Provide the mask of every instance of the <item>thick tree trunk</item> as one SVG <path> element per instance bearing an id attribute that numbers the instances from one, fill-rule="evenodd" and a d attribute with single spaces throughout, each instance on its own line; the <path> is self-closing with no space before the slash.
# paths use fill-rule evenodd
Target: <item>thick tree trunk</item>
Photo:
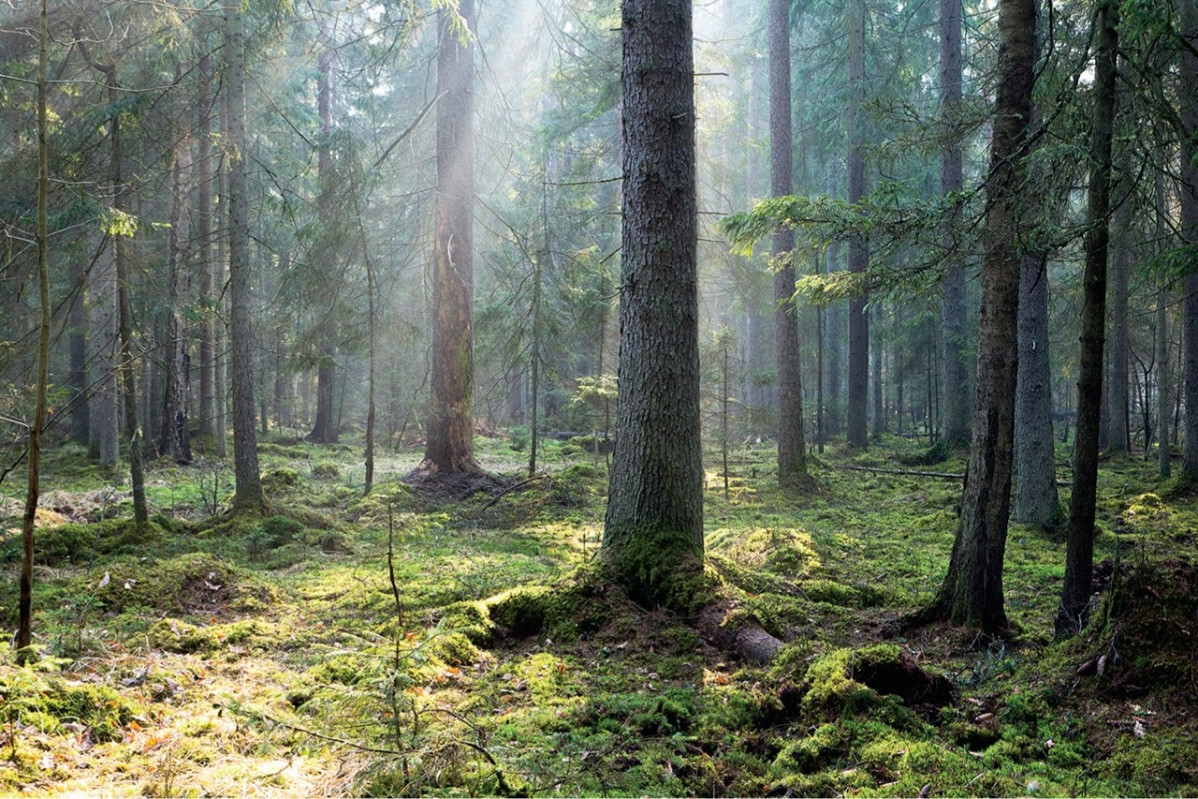
<path id="1" fill-rule="evenodd" d="M 463 35 L 452 22 L 449 11 L 441 11 L 437 73 L 438 88 L 436 150 L 437 181 L 434 229 L 434 320 L 430 406 L 427 443 L 421 472 L 457 473 L 482 471 L 474 458 L 473 425 L 473 342 L 472 338 L 474 158 L 473 121 L 473 42 L 475 23 L 474 0 L 460 0 L 457 10 L 467 30 Z"/>
<path id="2" fill-rule="evenodd" d="M 1085 242 L 1085 260 L 1078 395 L 1078 416 L 1075 446 L 1075 471 L 1070 506 L 1065 578 L 1056 625 L 1057 636 L 1075 635 L 1084 625 L 1089 611 L 1099 451 L 1100 411 L 1102 391 L 1106 299 L 1113 128 L 1116 110 L 1117 54 L 1117 8 L 1114 0 L 1103 0 L 1098 10 L 1095 54 L 1094 115 L 1090 161 L 1087 219 L 1089 226 Z"/>
<path id="3" fill-rule="evenodd" d="M 1062 513 L 1057 485 L 1052 424 L 1051 368 L 1049 358 L 1048 293 L 1047 259 L 1043 253 L 1025 254 L 1021 261 L 1018 337 L 1018 375 L 1016 393 L 1015 445 L 1015 470 L 1017 477 L 1013 494 L 1012 519 L 1050 529 L 1061 521 Z"/>
<path id="4" fill-rule="evenodd" d="M 848 5 L 849 63 L 850 96 L 847 125 L 848 131 L 848 202 L 857 203 L 864 197 L 865 174 L 864 130 L 865 74 L 864 60 L 865 28 L 864 0 L 850 0 Z M 847 444 L 864 449 L 868 444 L 869 323 L 868 310 L 868 294 L 864 291 L 849 301 L 849 327 Z M 848 267 L 852 274 L 862 274 L 867 270 L 869 261 L 868 243 L 862 234 L 856 234 L 849 241 Z"/>
<path id="5" fill-rule="evenodd" d="M 782 226 L 773 235 L 775 324 L 778 427 L 778 478 L 781 485 L 794 485 L 806 478 L 806 448 L 804 439 L 800 353 L 796 309 L 794 299 L 796 270 L 793 261 L 795 238 L 793 227 Z M 793 191 L 792 119 L 789 0 L 769 0 L 771 191 L 773 197 L 789 196 Z"/>
<path id="6" fill-rule="evenodd" d="M 697 261 L 697 224 L 691 12 L 690 0 L 624 0 L 622 7 L 623 67 L 623 233 L 620 318 L 621 337 L 616 435 L 602 555 L 618 582 L 639 601 L 687 609 L 703 566 L 703 475 L 700 444 Z"/>
<path id="7" fill-rule="evenodd" d="M 1018 214 L 1025 177 L 1034 65 L 1035 10 L 1033 0 L 1000 0 L 998 7 L 999 71 L 987 192 L 988 208 L 986 223 L 975 403 L 969 465 L 949 570 L 929 615 L 991 632 L 1003 631 L 1007 624 L 1003 602 L 1002 576 L 1010 497 L 1017 354 L 1017 323 L 1020 267 Z"/>
<path id="8" fill-rule="evenodd" d="M 240 5 L 238 0 L 222 0 L 225 19 L 225 46 L 228 117 L 227 137 L 233 153 L 228 174 L 228 236 L 230 312 L 230 331 L 232 355 L 232 385 L 235 491 L 233 505 L 236 512 L 260 513 L 265 507 L 256 447 L 254 388 L 254 353 L 252 337 L 251 306 L 252 293 L 245 159 L 246 148 L 244 42 Z"/>
<path id="9" fill-rule="evenodd" d="M 966 364 L 968 334 L 964 259 L 957 246 L 956 230 L 960 220 L 960 203 L 955 203 L 943 235 L 945 254 L 941 324 L 943 406 L 942 444 L 949 451 L 969 444 L 970 403 L 968 370 Z M 963 152 L 959 130 L 962 98 L 962 62 L 963 12 L 962 0 L 940 0 L 940 63 L 940 115 L 943 138 L 940 159 L 940 192 L 946 196 L 960 193 L 963 188 Z"/>

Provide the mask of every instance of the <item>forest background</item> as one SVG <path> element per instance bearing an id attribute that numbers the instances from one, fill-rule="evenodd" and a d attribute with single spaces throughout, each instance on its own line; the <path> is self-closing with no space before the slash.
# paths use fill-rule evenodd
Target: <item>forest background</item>
<path id="1" fill-rule="evenodd" d="M 1034 104 L 1018 190 L 1022 268 L 1019 381 L 1012 403 L 1018 566 L 1007 563 L 1008 609 L 998 616 L 947 613 L 964 627 L 909 626 L 908 611 L 937 604 L 954 522 L 974 400 L 974 363 L 986 347 L 987 225 L 997 201 L 990 143 L 1001 89 L 999 4 L 725 3 L 695 7 L 699 373 L 709 565 L 724 592 L 718 629 L 708 630 L 680 606 L 630 605 L 593 567 L 615 410 L 621 249 L 620 14 L 614 3 L 512 4 L 51 4 L 43 22 L 26 3 L 3 9 L 4 176 L 4 489 L 18 518 L 21 466 L 60 494 L 7 543 L 22 569 L 4 613 L 25 618 L 34 589 L 48 629 L 4 667 L 10 784 L 44 786 L 99 777 L 163 793 L 252 773 L 255 790 L 602 792 L 1173 792 L 1192 784 L 1184 698 L 1193 686 L 1192 631 L 1194 574 L 1189 494 L 1198 448 L 1186 410 L 1198 385 L 1198 317 L 1193 280 L 1194 7 L 1184 2 L 1050 3 L 1039 9 Z M 441 238 L 442 152 L 454 109 L 473 134 L 472 293 L 446 325 L 439 259 L 462 239 Z M 441 436 L 442 410 L 444 333 L 472 331 L 463 430 Z M 1109 562 L 1080 573 L 1081 605 L 1065 611 L 1078 530 Z M 454 107 L 448 52 L 466 53 L 470 105 Z M 183 726 L 182 704 L 217 697 L 217 716 Z M 774 258 L 751 246 L 783 226 L 798 236 Z M 778 642 L 759 665 L 740 633 Z M 1066 636 L 1093 614 L 1098 620 L 1081 639 L 1050 644 L 1049 629 Z M 615 683 L 630 648 L 643 685 Z M 780 27 L 793 91 L 778 92 Z M 262 680 L 249 695 L 229 684 L 248 666 Z M 464 441 L 471 451 L 447 469 L 437 456 Z M 398 476 L 461 474 L 413 489 Z M 910 502 L 928 515 L 870 518 Z M 792 362 L 779 358 L 787 328 L 798 338 Z M 794 171 L 779 184 L 779 151 Z M 96 766 L 102 750 L 126 767 Z"/>

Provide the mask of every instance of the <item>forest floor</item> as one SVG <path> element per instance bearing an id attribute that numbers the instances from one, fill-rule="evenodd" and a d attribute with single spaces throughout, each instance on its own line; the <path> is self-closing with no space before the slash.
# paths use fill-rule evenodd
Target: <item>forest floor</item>
<path id="1" fill-rule="evenodd" d="M 381 459 L 374 493 L 364 498 L 359 447 L 319 446 L 275 436 L 260 445 L 271 513 L 262 519 L 228 518 L 232 466 L 206 458 L 187 468 L 160 461 L 148 465 L 151 529 L 134 531 L 125 477 L 90 466 L 81 450 L 57 447 L 45 463 L 35 579 L 37 663 L 21 668 L 11 652 L 0 653 L 0 793 L 186 796 L 447 795 L 1198 795 L 1198 504 L 1139 458 L 1108 459 L 1101 471 L 1093 621 L 1077 640 L 1053 642 L 1052 625 L 1063 574 L 1064 545 L 1056 535 L 1013 524 L 1008 538 L 1004 587 L 1013 636 L 992 641 L 944 624 L 903 632 L 898 621 L 930 600 L 943 578 L 955 530 L 960 480 L 915 472 L 963 473 L 961 459 L 929 467 L 908 466 L 918 446 L 890 437 L 855 455 L 831 449 L 813 461 L 816 489 L 801 495 L 779 491 L 769 449 L 734 451 L 728 480 L 709 465 L 706 496 L 708 562 L 738 620 L 757 623 L 787 644 L 768 667 L 745 663 L 701 638 L 691 620 L 633 604 L 589 566 L 601 538 L 606 467 L 575 443 L 543 442 L 542 476 L 519 485 L 526 454 L 507 438 L 479 439 L 482 466 L 509 479 L 457 497 L 412 487 L 401 480 L 420 460 L 414 449 Z M 1 620 L 14 628 L 22 484 L 11 476 L 0 485 Z"/>

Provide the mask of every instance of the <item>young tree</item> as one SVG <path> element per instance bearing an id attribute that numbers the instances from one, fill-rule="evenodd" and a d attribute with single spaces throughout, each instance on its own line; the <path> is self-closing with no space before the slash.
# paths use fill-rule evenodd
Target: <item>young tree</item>
<path id="1" fill-rule="evenodd" d="M 266 506 L 259 471 L 256 441 L 254 397 L 254 357 L 251 316 L 251 285 L 246 176 L 245 67 L 244 62 L 245 44 L 240 0 L 222 0 L 225 19 L 225 81 L 228 110 L 227 137 L 231 155 L 228 173 L 228 239 L 230 311 L 230 331 L 232 354 L 232 382 L 235 491 L 233 505 L 237 512 L 259 513 Z"/>
<path id="2" fill-rule="evenodd" d="M 623 233 L 620 317 L 621 329 L 616 439 L 602 549 L 604 559 L 619 583 L 637 600 L 680 607 L 689 601 L 686 578 L 702 570 L 703 522 L 699 387 L 697 264 L 697 225 L 691 3 L 687 0 L 624 0 L 622 4 L 623 76 Z"/>
<path id="3" fill-rule="evenodd" d="M 793 261 L 795 235 L 792 227 L 783 224 L 774 232 L 773 254 L 776 261 L 774 279 L 776 362 L 778 394 L 778 476 L 781 485 L 794 485 L 806 477 L 806 449 L 804 438 L 802 392 L 796 307 L 794 300 L 796 271 Z M 793 190 L 792 118 L 789 0 L 769 0 L 770 122 L 772 196 L 779 197 L 790 195 Z"/>
<path id="4" fill-rule="evenodd" d="M 32 644 L 32 591 L 34 548 L 34 530 L 40 490 L 39 480 L 41 437 L 47 414 L 48 365 L 50 352 L 51 312 L 49 286 L 48 243 L 48 99 L 48 51 L 49 41 L 47 0 L 42 0 L 39 18 L 36 115 L 38 164 L 36 227 L 37 251 L 37 267 L 40 309 L 35 409 L 34 418 L 29 428 L 29 446 L 27 459 L 28 477 L 22 529 L 22 564 L 19 578 L 17 650 Z"/>
<path id="5" fill-rule="evenodd" d="M 1101 0 L 1095 22 L 1096 30 L 1094 104 L 1088 197 L 1080 360 L 1078 390 L 1078 417 L 1075 447 L 1075 472 L 1071 497 L 1065 575 L 1056 627 L 1058 637 L 1076 634 L 1084 626 L 1089 605 L 1092 574 L 1094 523 L 1096 506 L 1105 323 L 1113 128 L 1115 119 L 1118 45 L 1116 0 Z"/>
<path id="6" fill-rule="evenodd" d="M 437 64 L 436 151 L 435 247 L 434 256 L 434 315 L 431 385 L 427 443 L 421 472 L 449 474 L 482 471 L 474 458 L 473 425 L 473 334 L 472 330 L 474 165 L 473 112 L 473 40 L 475 24 L 474 0 L 459 0 L 456 16 L 450 10 L 441 10 Z"/>
<path id="7" fill-rule="evenodd" d="M 987 193 L 978 361 L 970 457 L 958 524 L 948 573 L 927 615 L 995 633 L 1007 627 L 1003 601 L 1002 578 L 1010 496 L 1017 352 L 1016 335 L 1020 269 L 1019 234 L 1020 193 L 1024 188 L 1033 79 L 1035 22 L 1034 0 L 998 0 L 999 62 Z"/>

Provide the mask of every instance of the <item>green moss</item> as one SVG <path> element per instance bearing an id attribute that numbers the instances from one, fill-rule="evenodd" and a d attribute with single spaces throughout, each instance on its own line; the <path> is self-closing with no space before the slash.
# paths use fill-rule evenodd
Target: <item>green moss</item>
<path id="1" fill-rule="evenodd" d="M 610 525 L 605 534 L 604 547 L 601 551 L 602 561 L 609 577 L 624 590 L 633 601 L 648 607 L 663 607 L 689 617 L 711 602 L 717 592 L 717 585 L 705 569 L 701 549 L 695 542 L 690 531 L 659 524 L 642 524 L 633 529 L 624 529 L 613 537 Z"/>
<path id="2" fill-rule="evenodd" d="M 146 634 L 151 646 L 171 652 L 185 653 L 216 650 L 219 646 L 219 638 L 211 628 L 200 627 L 172 618 L 165 618 L 153 624 Z"/>
<path id="3" fill-rule="evenodd" d="M 479 650 L 465 634 L 458 632 L 436 634 L 421 646 L 425 656 L 434 657 L 449 666 L 459 666 L 475 664 L 479 659 L 481 654 Z"/>
<path id="4" fill-rule="evenodd" d="M 128 563 L 113 566 L 109 571 L 107 584 L 95 588 L 94 594 L 107 610 L 119 612 L 134 606 L 153 608 L 167 614 L 177 615 L 200 614 L 207 615 L 229 609 L 252 609 L 256 606 L 277 602 L 277 591 L 271 587 L 254 580 L 226 561 L 203 553 L 191 553 L 152 564 Z"/>
<path id="5" fill-rule="evenodd" d="M 299 473 L 294 469 L 286 467 L 276 467 L 262 471 L 261 480 L 263 491 L 268 494 L 299 485 L 300 481 Z"/>
<path id="6" fill-rule="evenodd" d="M 452 604 L 441 609 L 438 614 L 438 629 L 447 632 L 458 632 L 464 635 L 477 646 L 486 646 L 491 643 L 495 630 L 495 625 L 488 607 L 483 601 L 472 600 Z"/>
<path id="7" fill-rule="evenodd" d="M 826 723 L 816 728 L 812 733 L 789 744 L 778 754 L 770 768 L 770 775 L 775 778 L 794 773 L 810 774 L 828 768 L 846 751 L 846 742 L 840 724 Z"/>

